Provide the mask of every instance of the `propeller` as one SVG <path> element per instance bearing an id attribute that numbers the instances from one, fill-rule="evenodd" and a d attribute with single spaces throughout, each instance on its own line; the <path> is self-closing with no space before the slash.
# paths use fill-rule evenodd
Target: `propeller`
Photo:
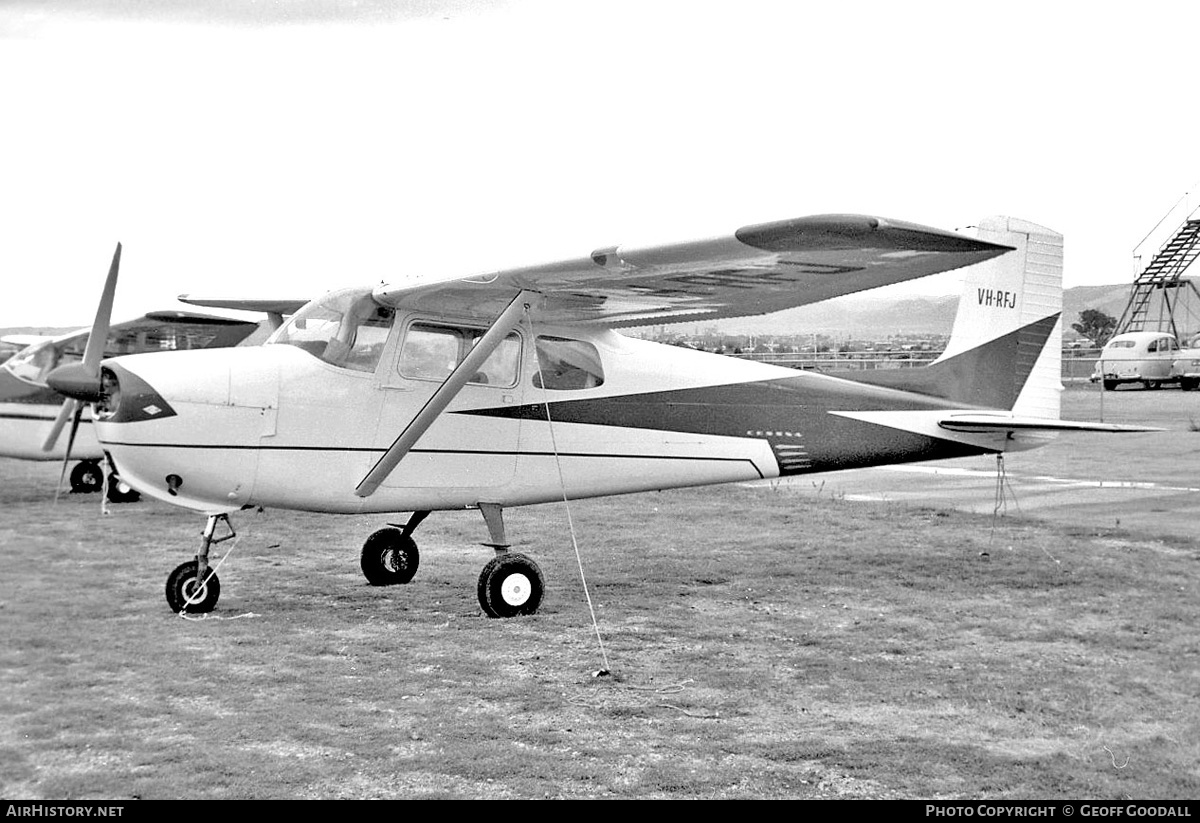
<path id="1" fill-rule="evenodd" d="M 100 401 L 102 393 L 100 368 L 111 324 L 111 316 L 122 248 L 119 242 L 115 250 L 82 361 L 60 366 L 49 373 L 46 379 L 50 387 L 66 397 L 43 446 L 44 451 L 52 451 L 69 419 L 71 424 L 61 475 L 65 474 L 85 403 Z"/>

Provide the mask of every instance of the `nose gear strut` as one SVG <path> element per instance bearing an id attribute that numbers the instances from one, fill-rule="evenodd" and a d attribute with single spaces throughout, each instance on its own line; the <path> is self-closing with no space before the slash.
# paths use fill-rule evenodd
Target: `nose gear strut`
<path id="1" fill-rule="evenodd" d="M 227 541 L 237 537 L 228 514 L 209 515 L 203 534 L 201 546 L 195 560 L 183 563 L 168 576 L 166 587 L 166 599 L 174 612 L 203 613 L 212 611 L 220 595 L 220 585 L 215 568 L 209 568 L 209 550 L 212 545 Z M 224 523 L 227 534 L 217 534 L 218 523 Z"/>

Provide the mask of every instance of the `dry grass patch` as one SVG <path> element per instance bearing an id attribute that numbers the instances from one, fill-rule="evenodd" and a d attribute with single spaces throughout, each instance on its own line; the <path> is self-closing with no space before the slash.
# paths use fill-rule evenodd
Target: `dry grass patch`
<path id="1" fill-rule="evenodd" d="M 418 532 L 423 564 L 412 585 L 369 587 L 358 571 L 358 548 L 379 520 L 275 512 L 234 518 L 242 538 L 221 572 L 223 596 L 211 620 L 185 620 L 168 612 L 161 590 L 168 571 L 195 551 L 201 519 L 154 503 L 135 504 L 102 519 L 95 499 L 69 497 L 53 508 L 46 491 L 57 469 L 9 462 L 13 499 L 0 532 L 8 563 L 0 584 L 0 794 L 27 798 L 716 797 L 1190 798 L 1200 794 L 1197 548 L 1189 541 L 1048 526 L 1012 517 L 1000 521 L 931 509 L 804 498 L 779 490 L 727 487 L 578 502 L 572 506 L 612 675 L 593 677 L 603 667 L 559 506 L 513 510 L 509 533 L 543 566 L 549 593 L 539 615 L 504 622 L 482 617 L 474 584 L 487 555 L 481 519 L 474 513 L 434 515 Z"/>

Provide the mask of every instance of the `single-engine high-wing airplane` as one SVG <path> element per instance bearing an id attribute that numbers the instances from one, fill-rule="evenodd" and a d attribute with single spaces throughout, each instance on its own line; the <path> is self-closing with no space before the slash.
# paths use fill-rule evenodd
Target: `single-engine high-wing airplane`
<path id="1" fill-rule="evenodd" d="M 92 336 L 89 328 L 57 336 L 13 336 L 6 338 L 27 344 L 0 365 L 0 457 L 44 461 L 60 461 L 79 460 L 69 476 L 73 492 L 93 492 L 105 487 L 104 454 L 93 430 L 90 412 L 82 403 L 66 399 L 46 383 L 48 373 L 60 366 L 84 361 Z M 244 341 L 260 327 L 256 322 L 175 310 L 163 310 L 107 327 L 95 339 L 104 341 L 102 350 L 92 347 L 97 369 L 101 358 L 141 352 L 175 351 L 236 346 Z M 107 485 L 108 498 L 115 503 L 137 499 L 137 492 L 110 470 Z M 69 438 L 59 436 L 70 414 L 77 416 Z M 118 245 L 111 271 L 114 285 L 120 250 Z"/>
<path id="2" fill-rule="evenodd" d="M 345 514 L 411 512 L 404 526 L 379 529 L 361 547 L 361 568 L 372 585 L 408 583 L 420 562 L 413 531 L 434 510 L 479 509 L 496 554 L 479 575 L 478 598 L 485 613 L 497 617 L 532 614 L 543 600 L 543 576 L 533 559 L 510 551 L 501 513 L 510 506 L 1031 448 L 1058 430 L 1146 430 L 1059 419 L 1062 236 L 1014 218 L 991 218 L 972 237 L 871 216 L 829 215 L 747 226 L 714 239 L 663 246 L 602 248 L 576 260 L 449 279 L 411 279 L 332 292 L 301 309 L 261 347 L 128 356 L 105 360 L 97 377 L 49 380 L 60 391 L 97 404 L 95 430 L 123 477 L 143 493 L 208 515 L 199 553 L 167 577 L 167 601 L 175 611 L 206 612 L 219 600 L 219 581 L 207 561 L 211 545 L 233 537 L 229 513 L 252 505 Z M 615 328 L 766 313 L 970 265 L 949 349 L 928 368 L 860 374 L 849 380 L 642 341 L 618 334 Z"/>

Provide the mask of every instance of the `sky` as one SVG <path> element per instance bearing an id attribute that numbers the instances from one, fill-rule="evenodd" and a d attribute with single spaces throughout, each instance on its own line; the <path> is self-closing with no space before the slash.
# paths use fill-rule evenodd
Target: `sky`
<path id="1" fill-rule="evenodd" d="M 1200 4 L 1183 2 L 818 2 L 626 0 L 423 0 L 401 3 L 378 0 L 0 0 L 0 327 L 89 325 L 115 243 L 124 244 L 115 320 L 176 306 L 175 295 L 310 298 L 334 288 L 388 281 L 410 273 L 467 274 L 582 255 L 611 244 L 705 238 L 751 223 L 822 213 L 866 213 L 958 230 L 999 213 L 1024 218 L 1065 234 L 1065 286 L 1129 283 L 1135 274 L 1132 251 L 1178 201 L 1200 207 L 1200 109 L 1194 96 Z M 941 274 L 925 290 L 955 293 L 958 281 Z"/>

